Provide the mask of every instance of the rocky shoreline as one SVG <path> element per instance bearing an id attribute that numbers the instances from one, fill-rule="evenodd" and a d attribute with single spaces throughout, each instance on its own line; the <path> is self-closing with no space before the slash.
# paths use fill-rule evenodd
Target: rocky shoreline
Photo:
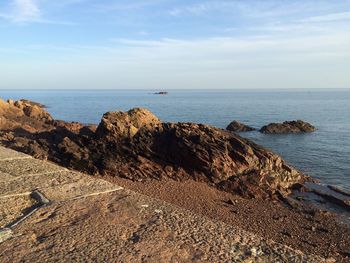
<path id="1" fill-rule="evenodd" d="M 350 205 L 348 196 L 344 193 L 340 193 L 330 188 L 325 193 L 324 188 L 312 188 L 313 179 L 301 173 L 286 163 L 281 157 L 234 133 L 206 125 L 191 123 L 164 123 L 146 109 L 134 109 L 127 112 L 111 112 L 104 114 L 98 126 L 67 122 L 54 120 L 41 104 L 23 101 L 0 101 L 0 142 L 4 145 L 42 159 L 48 159 L 66 167 L 102 177 L 110 181 L 122 183 L 131 188 L 161 199 L 171 199 L 173 203 L 201 213 L 201 207 L 198 207 L 198 192 L 192 191 L 193 195 L 182 198 L 184 185 L 193 185 L 192 190 L 201 185 L 203 198 L 209 202 L 214 197 L 207 193 L 217 192 L 230 197 L 221 204 L 216 203 L 208 205 L 210 209 L 209 216 L 215 219 L 245 226 L 244 221 L 249 222 L 255 232 L 291 245 L 306 238 L 313 241 L 300 242 L 295 248 L 308 252 L 318 254 L 324 257 L 332 257 L 340 261 L 349 259 L 350 235 L 349 227 L 341 224 L 336 213 L 327 209 L 328 205 L 341 207 L 340 213 L 349 211 Z M 168 188 L 168 193 L 155 191 L 154 187 L 161 189 L 166 184 L 171 184 L 173 188 Z M 173 192 L 180 192 L 175 199 L 168 194 Z M 291 223 L 291 228 L 281 229 L 287 222 Z M 219 212 L 229 206 L 223 217 Z M 237 200 L 245 205 L 239 206 L 235 205 Z M 279 216 L 277 211 L 283 211 L 284 215 Z M 186 197 L 193 201 L 185 203 Z M 310 230 L 305 229 L 305 225 L 309 225 Z M 257 211 L 262 212 L 259 219 Z M 272 231 L 263 231 L 264 227 Z M 276 224 L 281 217 L 281 224 Z M 287 220 L 298 220 L 292 223 Z M 299 127 L 307 127 L 303 124 Z M 330 242 L 332 246 L 327 247 Z"/>

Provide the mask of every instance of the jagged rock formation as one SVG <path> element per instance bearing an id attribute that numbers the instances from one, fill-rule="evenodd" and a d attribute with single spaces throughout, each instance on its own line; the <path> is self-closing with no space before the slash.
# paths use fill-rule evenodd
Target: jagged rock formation
<path id="1" fill-rule="evenodd" d="M 256 129 L 237 121 L 232 121 L 226 128 L 226 130 L 234 132 L 246 132 L 253 131 Z"/>
<path id="2" fill-rule="evenodd" d="M 271 194 L 275 191 L 280 190 L 286 190 L 296 183 L 306 180 L 306 177 L 289 166 L 277 155 L 261 147 L 250 141 L 232 133 L 206 125 L 187 123 L 180 123 L 176 124 L 168 123 L 164 123 L 150 132 L 144 129 L 136 137 L 134 141 L 137 151 L 137 156 L 143 156 L 157 165 L 161 164 L 164 171 L 162 175 L 173 177 L 185 176 L 210 183 L 220 186 L 229 191 L 236 191 L 243 195 L 263 195 L 264 193 Z"/>
<path id="3" fill-rule="evenodd" d="M 267 134 L 277 134 L 298 133 L 308 133 L 316 131 L 315 127 L 309 123 L 305 122 L 301 120 L 296 120 L 298 121 L 288 121 L 281 123 L 271 123 L 265 126 L 263 126 L 260 130 L 260 132 Z"/>
<path id="4" fill-rule="evenodd" d="M 2 130 L 19 128 L 19 127 L 33 131 L 35 130 L 46 129 L 52 124 L 53 120 L 50 114 L 43 109 L 43 105 L 26 100 L 21 100 L 17 101 L 9 100 L 6 102 L 0 99 L 0 129 Z"/>
<path id="5" fill-rule="evenodd" d="M 62 121 L 54 121 L 39 107 L 42 112 L 38 112 L 34 104 L 36 114 L 27 113 L 26 117 L 42 121 L 47 126 L 45 131 L 34 128 L 26 130 L 21 129 L 3 130 L 0 137 L 2 143 L 37 157 L 44 159 L 48 158 L 65 166 L 93 174 L 97 173 L 123 177 L 135 180 L 154 178 L 170 177 L 176 179 L 192 179 L 202 181 L 228 191 L 234 191 L 246 196 L 270 196 L 277 192 L 287 192 L 296 184 L 309 179 L 288 165 L 277 155 L 236 134 L 206 125 L 190 123 L 161 123 L 159 119 L 146 109 L 134 109 L 127 112 L 109 112 L 104 115 L 98 127 L 84 126 L 78 123 L 66 123 Z M 26 114 L 24 110 L 15 106 L 20 117 Z"/>

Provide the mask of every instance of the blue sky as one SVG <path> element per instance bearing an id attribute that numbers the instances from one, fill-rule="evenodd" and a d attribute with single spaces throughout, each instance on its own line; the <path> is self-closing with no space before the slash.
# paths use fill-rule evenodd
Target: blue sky
<path id="1" fill-rule="evenodd" d="M 114 89 L 145 88 L 149 89 L 198 88 L 350 88 L 350 0 L 334 0 L 330 1 L 316 0 L 213 0 L 209 1 L 191 0 L 137 0 L 133 1 L 119 0 L 0 0 L 0 89 L 23 88 L 75 88 Z"/>

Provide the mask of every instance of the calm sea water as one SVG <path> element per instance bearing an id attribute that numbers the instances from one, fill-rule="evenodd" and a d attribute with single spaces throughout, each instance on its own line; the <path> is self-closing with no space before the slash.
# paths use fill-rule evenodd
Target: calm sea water
<path id="1" fill-rule="evenodd" d="M 239 120 L 254 127 L 258 128 L 271 122 L 281 122 L 286 120 L 303 119 L 315 125 L 318 129 L 315 133 L 296 135 L 265 135 L 258 132 L 245 133 L 241 135 L 247 137 L 279 154 L 291 164 L 303 172 L 321 180 L 323 183 L 335 185 L 350 191 L 350 90 L 301 90 L 293 91 L 289 90 L 277 91 L 270 90 L 256 91 L 222 90 L 218 91 L 198 90 L 172 90 L 167 96 L 153 95 L 152 91 L 139 90 L 135 91 L 108 90 L 92 91 L 67 90 L 63 91 L 15 90 L 0 90 L 0 98 L 6 99 L 10 98 L 15 99 L 25 98 L 45 104 L 54 118 L 69 121 L 77 121 L 85 123 L 99 123 L 102 114 L 108 111 L 119 110 L 127 110 L 134 107 L 146 107 L 164 121 L 175 122 L 179 121 L 205 123 L 224 128 L 233 120 Z"/>

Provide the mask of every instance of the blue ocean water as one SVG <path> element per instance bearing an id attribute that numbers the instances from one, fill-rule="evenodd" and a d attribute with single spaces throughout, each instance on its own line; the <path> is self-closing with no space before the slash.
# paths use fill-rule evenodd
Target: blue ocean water
<path id="1" fill-rule="evenodd" d="M 126 110 L 136 107 L 144 107 L 149 109 L 163 121 L 174 122 L 193 122 L 204 123 L 224 128 L 233 120 L 238 120 L 254 127 L 258 128 L 271 122 L 281 122 L 287 120 L 302 119 L 315 125 L 318 129 L 315 133 L 294 135 L 265 135 L 258 132 L 243 133 L 242 136 L 249 138 L 279 154 L 292 165 L 307 174 L 319 179 L 324 183 L 334 185 L 350 191 L 350 90 L 247 90 L 171 90 L 167 96 L 153 95 L 154 91 L 140 90 L 52 90 L 48 91 L 36 90 L 0 90 L 0 98 L 7 99 L 19 99 L 24 98 L 36 101 L 46 105 L 54 118 L 69 121 L 77 121 L 85 123 L 99 123 L 104 112 L 116 110 Z"/>

